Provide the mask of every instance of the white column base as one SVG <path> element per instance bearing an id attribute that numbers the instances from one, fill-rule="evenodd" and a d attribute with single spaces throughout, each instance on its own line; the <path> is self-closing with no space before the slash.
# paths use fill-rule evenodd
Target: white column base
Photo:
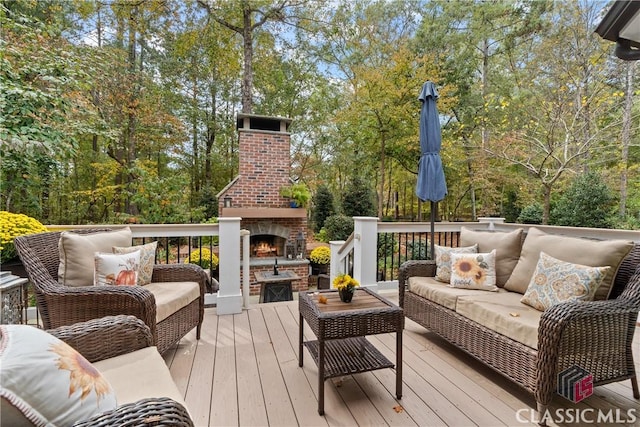
<path id="1" fill-rule="evenodd" d="M 241 294 L 236 295 L 225 295 L 227 296 L 218 295 L 217 300 L 217 315 L 236 314 L 241 313 L 242 309 L 243 299 Z"/>

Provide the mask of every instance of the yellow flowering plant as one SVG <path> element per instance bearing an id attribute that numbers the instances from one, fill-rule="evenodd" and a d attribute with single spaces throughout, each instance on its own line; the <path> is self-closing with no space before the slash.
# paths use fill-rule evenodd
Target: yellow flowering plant
<path id="1" fill-rule="evenodd" d="M 309 258 L 311 262 L 318 264 L 329 264 L 330 262 L 331 252 L 329 247 L 325 246 L 320 246 L 313 249 L 310 254 Z"/>
<path id="2" fill-rule="evenodd" d="M 207 248 L 200 248 L 202 249 L 197 249 L 191 252 L 189 258 L 185 259 L 184 263 L 190 263 L 198 265 L 205 269 L 214 269 L 218 266 L 219 262 L 219 258 Z"/>
<path id="3" fill-rule="evenodd" d="M 359 286 L 359 282 L 347 274 L 340 274 L 334 279 L 333 283 L 334 287 L 339 290 L 345 290 L 350 291 L 354 288 Z"/>
<path id="4" fill-rule="evenodd" d="M 46 227 L 36 219 L 23 214 L 18 214 L 5 211 L 0 211 L 0 262 L 3 263 L 17 256 L 17 252 L 13 243 L 15 238 L 19 236 L 44 232 L 48 231 Z"/>

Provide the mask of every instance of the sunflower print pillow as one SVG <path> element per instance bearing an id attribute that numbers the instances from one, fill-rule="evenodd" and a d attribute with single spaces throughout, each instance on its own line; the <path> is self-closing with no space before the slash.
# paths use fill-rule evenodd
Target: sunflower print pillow
<path id="1" fill-rule="evenodd" d="M 451 271 L 450 286 L 456 288 L 473 289 L 497 292 L 495 263 L 496 257 L 496 251 L 495 249 L 488 253 L 478 253 L 474 254 L 460 253 L 453 253 L 451 256 Z"/>
<path id="2" fill-rule="evenodd" d="M 442 282 L 449 284 L 451 277 L 451 257 L 453 253 L 478 253 L 478 244 L 466 247 L 450 247 L 434 245 L 435 258 L 436 264 L 436 274 L 435 279 Z"/>
<path id="3" fill-rule="evenodd" d="M 11 405 L 34 425 L 46 425 L 69 426 L 78 421 L 87 419 L 96 414 L 115 409 L 117 404 L 115 393 L 110 384 L 95 367 L 74 349 L 64 342 L 40 329 L 29 325 L 1 325 L 0 330 L 0 365 L 0 393 L 3 405 Z M 9 425 L 23 424 L 24 420 L 2 420 Z"/>
<path id="4" fill-rule="evenodd" d="M 541 251 L 537 265 L 527 289 L 520 302 L 542 311 L 556 304 L 572 300 L 592 301 L 597 289 L 602 283 L 607 272 L 611 267 L 594 267 L 566 262 L 555 258 Z"/>

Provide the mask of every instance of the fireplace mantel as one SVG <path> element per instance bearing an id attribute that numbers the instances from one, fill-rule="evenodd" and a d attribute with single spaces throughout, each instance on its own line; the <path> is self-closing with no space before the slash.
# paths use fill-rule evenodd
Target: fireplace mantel
<path id="1" fill-rule="evenodd" d="M 220 217 L 230 217 L 253 218 L 307 218 L 307 210 L 303 208 L 232 208 L 221 208 Z"/>

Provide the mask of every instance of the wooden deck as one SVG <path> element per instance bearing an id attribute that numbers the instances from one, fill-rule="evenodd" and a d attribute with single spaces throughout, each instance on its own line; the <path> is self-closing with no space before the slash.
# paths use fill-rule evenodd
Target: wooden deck
<path id="1" fill-rule="evenodd" d="M 215 307 L 206 309 L 201 340 L 195 341 L 195 329 L 164 356 L 197 426 L 500 426 L 536 425 L 523 419 L 537 420 L 533 396 L 421 327 L 407 319 L 404 335 L 403 398 L 399 401 L 395 399 L 395 370 L 386 369 L 328 380 L 325 385 L 325 416 L 317 414 L 317 367 L 305 348 L 304 368 L 298 367 L 298 301 L 283 303 L 257 304 L 237 315 L 217 316 Z M 554 410 L 569 407 L 571 411 L 558 411 L 553 425 L 640 425 L 640 401 L 633 399 L 629 380 L 596 388 L 593 395 L 578 404 L 573 404 L 558 395 L 554 401 Z M 389 359 L 395 361 L 395 337 L 392 333 L 367 337 Z M 640 331 L 633 342 L 637 368 L 640 371 Z M 314 339 L 313 333 L 306 327 L 305 338 Z"/>

